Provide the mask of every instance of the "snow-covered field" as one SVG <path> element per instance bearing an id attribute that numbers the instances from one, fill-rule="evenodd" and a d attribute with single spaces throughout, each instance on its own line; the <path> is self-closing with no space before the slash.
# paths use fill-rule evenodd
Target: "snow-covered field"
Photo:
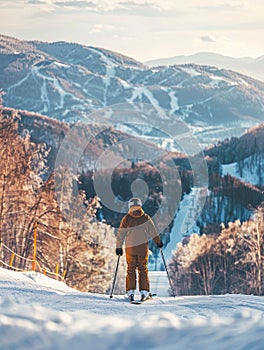
<path id="1" fill-rule="evenodd" d="M 64 284 L 34 272 L 20 273 L 10 271 L 0 268 L 0 350 L 34 349 L 95 350 L 99 349 L 128 350 L 148 349 L 177 350 L 201 349 L 206 350 L 262 350 L 264 346 L 264 297 L 237 295 L 213 296 L 163 297 L 158 298 L 141 305 L 132 305 L 126 302 L 123 296 L 115 296 L 112 300 L 106 295 L 83 293 L 69 288 Z"/>

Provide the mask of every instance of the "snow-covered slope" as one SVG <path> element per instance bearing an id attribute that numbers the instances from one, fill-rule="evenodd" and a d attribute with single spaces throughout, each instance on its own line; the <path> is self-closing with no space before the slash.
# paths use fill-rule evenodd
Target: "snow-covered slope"
<path id="1" fill-rule="evenodd" d="M 216 350 L 262 350 L 264 339 L 263 331 L 264 323 L 264 297 L 237 295 L 159 298 L 139 306 L 125 302 L 123 296 L 117 296 L 111 300 L 108 295 L 100 295 L 78 292 L 67 287 L 61 282 L 57 282 L 37 273 L 18 273 L 5 270 L 0 267 L 0 322 L 1 350 L 40 349 L 50 350 L 69 349 L 84 350 L 124 349 L 131 350 L 137 349 L 174 350 L 191 349 Z"/>
<path id="2" fill-rule="evenodd" d="M 264 182 L 263 176 L 264 164 L 264 154 L 260 153 L 261 154 L 255 154 L 241 161 L 235 163 L 227 164 L 222 165 L 223 175 L 229 174 L 230 175 L 236 177 L 254 185 L 262 186 Z"/>

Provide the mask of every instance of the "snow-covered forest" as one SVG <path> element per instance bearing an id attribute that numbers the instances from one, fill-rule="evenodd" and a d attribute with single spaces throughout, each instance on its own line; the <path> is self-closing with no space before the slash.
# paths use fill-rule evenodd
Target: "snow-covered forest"
<path id="1" fill-rule="evenodd" d="M 170 264 L 171 274 L 177 295 L 189 295 L 234 294 L 241 293 L 245 294 L 264 295 L 264 253 L 264 208 L 262 207 L 257 210 L 253 219 L 242 223 L 238 220 L 229 224 L 227 228 L 223 225 L 220 235 L 201 235 L 193 234 L 180 243 L 177 249 L 173 254 Z"/>

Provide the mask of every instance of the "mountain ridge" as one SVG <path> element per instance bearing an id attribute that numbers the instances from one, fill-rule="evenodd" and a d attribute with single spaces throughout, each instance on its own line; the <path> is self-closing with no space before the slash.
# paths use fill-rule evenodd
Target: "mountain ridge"
<path id="1" fill-rule="evenodd" d="M 264 79 L 263 69 L 264 65 L 264 55 L 259 56 L 255 58 L 249 57 L 241 57 L 237 58 L 230 56 L 223 55 L 218 53 L 210 52 L 199 52 L 189 55 L 181 55 L 165 58 L 156 59 L 150 60 L 143 62 L 147 65 L 151 67 L 160 66 L 164 66 L 179 64 L 191 63 L 202 64 L 206 64 L 220 68 L 230 69 L 253 77 L 254 78 L 263 81 Z"/>
<path id="2" fill-rule="evenodd" d="M 204 65 L 188 64 L 165 67 L 148 68 L 141 63 L 135 60 L 108 50 L 90 47 L 78 44 L 63 42 L 48 43 L 37 41 L 25 42 L 21 40 L 0 35 L 0 56 L 2 64 L 0 68 L 0 75 L 1 87 L 5 94 L 3 98 L 5 106 L 37 112 L 70 123 L 82 120 L 89 122 L 99 122 L 91 119 L 91 113 L 109 106 L 126 104 L 133 108 L 137 105 L 148 104 L 159 114 L 163 110 L 172 124 L 178 118 L 192 126 L 199 137 L 199 142 L 210 143 L 229 133 L 241 134 L 248 128 L 264 121 L 264 83 L 242 74 L 227 70 Z M 217 135 L 212 135 L 217 128 Z"/>

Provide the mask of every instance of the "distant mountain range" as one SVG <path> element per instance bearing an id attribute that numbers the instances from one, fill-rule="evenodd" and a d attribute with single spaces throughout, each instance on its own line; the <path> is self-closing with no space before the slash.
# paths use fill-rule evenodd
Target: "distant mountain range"
<path id="1" fill-rule="evenodd" d="M 207 65 L 214 66 L 219 68 L 230 69 L 252 77 L 259 80 L 264 81 L 264 55 L 257 58 L 246 57 L 236 58 L 219 54 L 207 52 L 202 52 L 191 55 L 183 55 L 167 58 L 156 59 L 145 62 L 145 64 L 151 67 L 160 66 L 165 66 L 183 64 L 194 64 Z"/>
<path id="2" fill-rule="evenodd" d="M 133 59 L 108 50 L 71 43 L 63 42 L 48 43 L 36 41 L 24 41 L 0 35 L 0 87 L 4 92 L 3 101 L 5 106 L 41 113 L 58 120 L 72 123 L 81 120 L 93 118 L 92 112 L 113 105 L 126 103 L 134 108 L 135 104 L 148 103 L 158 113 L 165 109 L 169 118 L 168 123 L 173 123 L 176 118 L 180 118 L 191 126 L 201 143 L 208 144 L 230 136 L 239 136 L 248 128 L 264 121 L 264 83 L 247 76 L 228 70 L 209 66 L 193 64 L 183 64 L 166 67 L 151 68 Z M 145 130 L 139 130 L 139 134 L 144 135 Z M 151 120 L 146 120 L 147 124 L 151 124 Z M 96 123 L 100 120 L 90 120 Z"/>

